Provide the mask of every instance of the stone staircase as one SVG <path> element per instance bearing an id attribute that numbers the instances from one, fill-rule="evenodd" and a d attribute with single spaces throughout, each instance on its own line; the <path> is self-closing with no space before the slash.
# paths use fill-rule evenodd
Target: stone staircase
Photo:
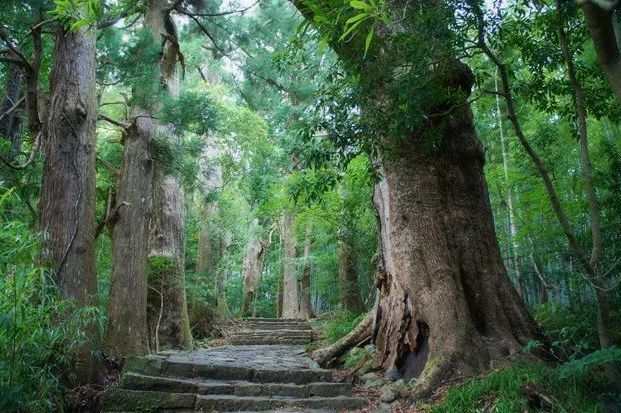
<path id="1" fill-rule="evenodd" d="M 331 372 L 321 368 L 307 356 L 303 346 L 289 344 L 307 342 L 312 338 L 312 332 L 301 322 L 290 320 L 281 321 L 254 319 L 249 319 L 232 342 L 244 343 L 255 342 L 266 343 L 258 332 L 269 332 L 268 336 L 274 340 L 288 344 L 256 344 L 232 345 L 217 348 L 183 352 L 164 352 L 157 355 L 128 358 L 125 363 L 122 379 L 119 387 L 107 392 L 102 400 L 103 412 L 164 412 L 168 413 L 213 412 L 256 412 L 260 411 L 319 412 L 353 411 L 364 406 L 366 402 L 351 396 L 352 384 L 332 382 Z M 290 331 L 291 337 L 282 332 Z"/>
<path id="2" fill-rule="evenodd" d="M 295 345 L 306 344 L 316 339 L 310 324 L 307 320 L 285 319 L 253 318 L 248 318 L 243 320 L 238 330 L 233 331 L 228 335 L 228 339 L 231 344 L 238 345 Z"/>

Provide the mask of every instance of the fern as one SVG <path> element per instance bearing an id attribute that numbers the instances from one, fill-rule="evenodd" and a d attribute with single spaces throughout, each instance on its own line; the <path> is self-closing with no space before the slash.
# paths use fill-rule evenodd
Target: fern
<path id="1" fill-rule="evenodd" d="M 567 378 L 582 375 L 589 372 L 592 368 L 611 363 L 621 363 L 621 349 L 615 346 L 595 351 L 586 356 L 561 365 L 558 368 L 559 376 L 564 379 Z"/>

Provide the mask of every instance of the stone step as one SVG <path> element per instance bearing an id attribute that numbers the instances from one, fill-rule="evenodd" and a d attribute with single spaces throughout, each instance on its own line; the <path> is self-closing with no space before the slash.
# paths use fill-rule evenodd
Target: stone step
<path id="1" fill-rule="evenodd" d="M 281 330 L 291 330 L 308 331 L 312 331 L 312 327 L 307 323 L 281 323 L 259 322 L 246 322 L 241 324 L 244 329 L 276 331 Z"/>
<path id="2" fill-rule="evenodd" d="M 221 395 L 209 395 L 205 396 L 196 396 L 195 410 L 203 409 L 207 411 L 235 412 L 244 411 L 263 411 L 284 408 L 323 409 L 329 409 L 333 411 L 344 410 L 354 410 L 362 407 L 366 404 L 363 400 L 351 397 L 342 396 L 336 397 L 287 398 L 271 397 L 245 397 Z"/>
<path id="3" fill-rule="evenodd" d="M 105 393 L 102 401 L 103 411 L 108 412 L 125 412 L 136 411 L 141 412 L 154 411 L 158 412 L 167 411 L 179 412 L 200 411 L 236 412 L 243 411 L 266 411 L 284 408 L 319 409 L 329 409 L 333 411 L 342 410 L 352 410 L 360 408 L 366 404 L 363 400 L 348 396 L 299 398 L 293 397 L 268 397 L 254 396 L 250 397 L 230 395 L 197 395 L 186 393 L 178 393 L 116 389 Z"/>
<path id="4" fill-rule="evenodd" d="M 246 396 L 281 396 L 303 398 L 318 396 L 324 397 L 351 396 L 352 384 L 342 383 L 318 382 L 300 385 L 284 383 L 256 383 L 245 381 L 231 381 L 201 380 L 151 376 L 134 373 L 125 373 L 122 378 L 121 388 L 131 390 L 158 391 L 166 391 L 176 393 L 189 393 L 207 395 L 212 394 Z"/>
<path id="5" fill-rule="evenodd" d="M 178 362 L 166 360 L 161 363 L 161 376 L 180 378 L 205 378 L 215 380 L 223 380 L 246 381 L 261 383 L 282 383 L 307 384 L 317 382 L 331 381 L 331 371 L 323 369 L 290 370 L 286 369 L 255 369 L 251 367 L 223 365 L 215 364 L 198 364 L 187 362 Z"/>
<path id="6" fill-rule="evenodd" d="M 254 322 L 258 321 L 261 322 L 282 323 L 287 322 L 300 323 L 304 323 L 308 324 L 308 320 L 304 319 L 297 319 L 275 318 L 255 318 L 249 317 L 251 318 L 245 318 L 241 320 L 243 321 L 250 322 Z"/>
<path id="7" fill-rule="evenodd" d="M 307 344 L 313 340 L 310 338 L 289 338 L 285 337 L 281 338 L 265 338 L 257 337 L 259 338 L 235 337 L 230 337 L 229 340 L 230 344 L 237 345 L 272 345 L 276 344 L 281 345 L 302 345 Z"/>
<path id="8" fill-rule="evenodd" d="M 242 336 L 265 337 L 308 337 L 312 338 L 313 334 L 312 330 L 277 330 L 273 331 L 267 330 L 240 330 L 232 333 L 228 336 Z"/>

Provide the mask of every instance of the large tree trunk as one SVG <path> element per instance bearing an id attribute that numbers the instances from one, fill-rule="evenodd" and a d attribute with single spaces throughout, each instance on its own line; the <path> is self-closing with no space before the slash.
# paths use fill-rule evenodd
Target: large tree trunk
<path id="1" fill-rule="evenodd" d="M 23 74 L 23 70 L 18 64 L 10 64 L 6 80 L 6 85 L 2 102 L 0 105 L 0 136 L 11 142 L 11 158 L 18 153 L 21 146 L 21 134 L 19 133 L 21 124 L 18 110 L 17 109 L 21 100 L 21 89 Z"/>
<path id="2" fill-rule="evenodd" d="M 344 207 L 340 217 L 340 226 L 337 236 L 337 253 L 339 282 L 340 298 L 341 306 L 343 310 L 357 314 L 361 313 L 365 310 L 360 294 L 360 290 L 358 282 L 357 261 L 354 226 L 354 217 L 350 208 Z"/>
<path id="3" fill-rule="evenodd" d="M 96 64 L 96 34 L 94 30 L 81 29 L 72 33 L 59 29 L 56 38 L 55 54 L 51 79 L 51 91 L 50 108 L 45 130 L 46 138 L 45 152 L 46 158 L 44 166 L 40 205 L 41 213 L 41 229 L 44 234 L 43 255 L 46 263 L 54 269 L 54 278 L 61 297 L 72 301 L 79 307 L 96 306 L 97 292 L 94 237 L 95 231 L 95 159 L 97 108 L 97 98 L 95 78 Z M 77 382 L 81 384 L 93 382 L 97 375 L 96 363 L 91 354 L 92 341 L 77 353 L 77 364 L 71 373 L 77 374 Z M 91 326 L 85 330 L 91 341 L 96 338 L 96 326 Z"/>
<path id="4" fill-rule="evenodd" d="M 188 348 L 192 347 L 192 338 L 187 310 L 185 289 L 184 222 L 184 201 L 183 192 L 177 179 L 168 175 L 154 185 L 153 208 L 157 212 L 152 215 L 150 223 L 149 282 L 148 305 L 148 322 L 152 346 L 158 350 L 164 348 L 173 348 L 177 349 Z"/>
<path id="5" fill-rule="evenodd" d="M 311 300 L 311 279 L 312 263 L 311 256 L 313 240 L 312 237 L 313 234 L 312 229 L 312 219 L 309 219 L 306 230 L 305 239 L 303 258 L 304 262 L 299 284 L 300 286 L 299 317 L 303 319 L 309 319 L 313 317 L 313 314 Z"/>
<path id="6" fill-rule="evenodd" d="M 223 236 L 221 242 L 221 248 L 220 261 L 218 267 L 216 281 L 216 291 L 217 307 L 219 315 L 223 317 L 229 317 L 231 314 L 226 294 L 226 283 L 228 266 L 228 262 L 230 258 L 230 250 L 234 240 L 232 232 L 226 232 Z"/>
<path id="7" fill-rule="evenodd" d="M 382 248 L 386 277 L 383 293 L 377 342 L 379 353 L 378 363 L 388 369 L 396 368 L 411 376 L 419 376 L 417 387 L 419 392 L 426 393 L 450 377 L 469 376 L 484 371 L 520 352 L 525 344 L 538 335 L 536 328 L 510 281 L 505 270 L 496 237 L 486 183 L 483 172 L 484 154 L 476 136 L 469 108 L 462 108 L 443 121 L 425 126 L 434 132 L 434 136 L 441 135 L 441 148 L 434 152 L 425 150 L 423 131 L 403 140 L 396 156 L 382 162 L 383 179 L 376 189 L 375 200 L 381 220 Z M 411 371 L 413 366 L 426 366 Z"/>
<path id="8" fill-rule="evenodd" d="M 599 62 L 619 103 L 621 103 L 621 55 L 617 38 L 617 33 L 619 25 L 617 11 L 605 6 L 613 5 L 617 8 L 616 2 L 605 2 L 601 0 L 596 2 L 592 0 L 586 0 L 582 2 L 582 7 Z"/>
<path id="9" fill-rule="evenodd" d="M 296 268 L 296 237 L 294 225 L 295 221 L 295 214 L 290 211 L 286 211 L 282 214 L 281 221 L 281 235 L 283 248 L 282 252 L 283 268 L 283 296 L 281 317 L 287 319 L 295 319 L 299 318 L 298 303 L 298 284 Z"/>
<path id="10" fill-rule="evenodd" d="M 242 307 L 241 312 L 241 317 L 247 317 L 250 313 L 250 307 L 256 298 L 256 294 L 260 283 L 263 260 L 263 256 L 265 252 L 265 245 L 261 240 L 259 234 L 260 228 L 258 218 L 254 218 L 250 225 L 249 234 L 243 264 L 243 275 L 244 279 Z"/>
<path id="11" fill-rule="evenodd" d="M 149 352 L 149 341 L 147 329 L 147 266 L 149 223 L 151 208 L 153 165 L 150 153 L 153 138 L 152 133 L 155 128 L 154 122 L 147 112 L 136 107 L 133 112 L 135 121 L 124 137 L 123 164 L 117 185 L 116 199 L 118 214 L 113 229 L 113 264 L 108 306 L 108 319 L 105 340 L 105 344 L 109 353 L 116 356 L 145 354 Z"/>
<path id="12" fill-rule="evenodd" d="M 189 322 L 185 290 L 185 245 L 184 198 L 181 185 L 170 165 L 156 161 L 154 165 L 152 213 L 150 224 L 149 248 L 150 270 L 147 318 L 152 342 L 158 344 L 157 348 L 188 348 L 192 346 L 192 339 Z M 177 58 L 176 30 L 175 25 L 167 9 L 169 5 L 167 0 L 149 0 L 145 16 L 145 25 L 152 35 L 155 42 L 159 44 L 165 36 L 170 36 L 175 41 L 165 41 L 161 60 L 162 78 L 171 97 L 176 98 L 178 94 L 178 80 L 176 68 Z M 158 125 L 159 135 L 166 137 L 165 144 L 176 147 L 180 145 L 181 138 L 171 126 Z"/>

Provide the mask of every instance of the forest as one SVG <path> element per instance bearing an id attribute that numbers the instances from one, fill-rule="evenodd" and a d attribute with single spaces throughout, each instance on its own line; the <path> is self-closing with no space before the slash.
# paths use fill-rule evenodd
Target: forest
<path id="1" fill-rule="evenodd" d="M 621 1 L 609 0 L 0 0 L 0 412 L 102 412 L 279 411 L 446 412 L 620 412 L 621 404 Z M 229 393 L 213 393 L 214 382 Z"/>

